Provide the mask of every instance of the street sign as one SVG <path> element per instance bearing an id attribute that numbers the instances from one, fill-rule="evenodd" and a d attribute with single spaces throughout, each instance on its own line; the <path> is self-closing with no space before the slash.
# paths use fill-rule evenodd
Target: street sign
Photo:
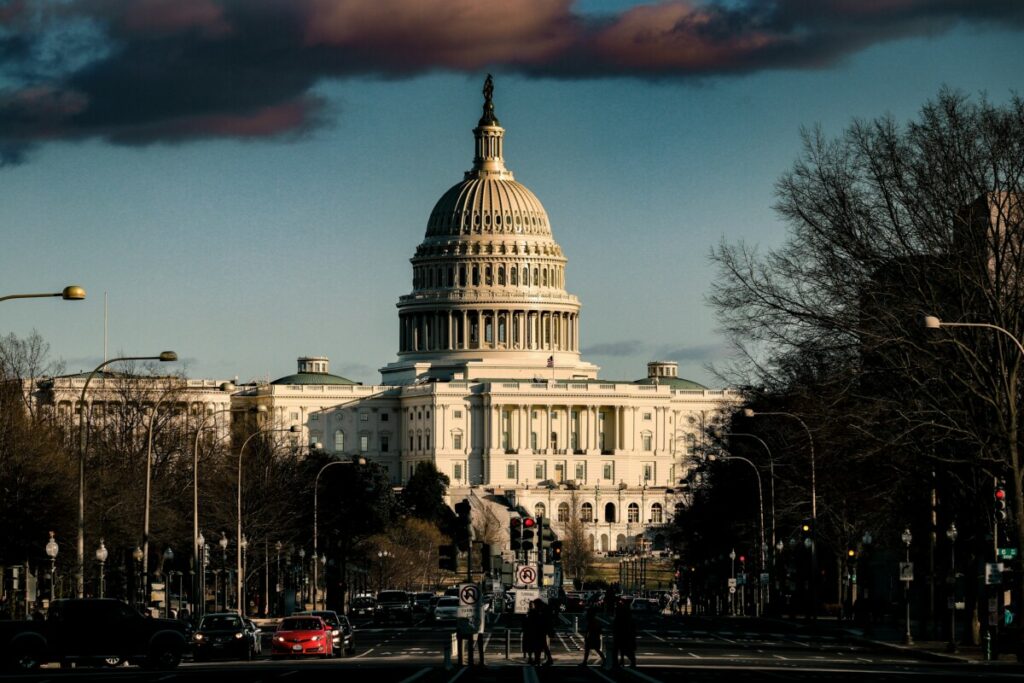
<path id="1" fill-rule="evenodd" d="M 529 608 L 529 604 L 534 600 L 540 597 L 540 589 L 518 589 L 515 595 L 514 614 L 526 614 Z"/>
<path id="2" fill-rule="evenodd" d="M 766 585 L 769 583 L 770 579 L 769 573 L 763 571 L 760 575 L 760 582 L 762 585 Z"/>
<path id="3" fill-rule="evenodd" d="M 900 562 L 899 564 L 900 580 L 908 582 L 913 581 L 913 562 Z"/>
<path id="4" fill-rule="evenodd" d="M 735 594 L 736 592 L 736 586 L 732 585 L 730 586 L 729 587 L 729 593 L 731 594 Z"/>
<path id="5" fill-rule="evenodd" d="M 728 581 L 727 585 L 731 588 L 735 588 L 737 584 L 737 579 L 735 578 L 729 578 Z M 736 591 L 731 591 L 734 592 Z"/>
<path id="6" fill-rule="evenodd" d="M 1011 559 L 1015 559 L 1018 554 L 1018 548 L 998 548 L 998 558 L 1006 560 Z"/>
<path id="7" fill-rule="evenodd" d="M 739 573 L 736 578 L 736 584 L 742 586 L 747 584 L 747 577 L 746 573 Z"/>
<path id="8" fill-rule="evenodd" d="M 1001 563 L 986 563 L 985 568 L 985 585 L 1000 585 L 1002 581 L 1002 573 L 1004 569 L 1004 565 Z"/>
<path id="9" fill-rule="evenodd" d="M 537 569 L 532 565 L 517 565 L 515 575 L 516 573 L 516 582 L 517 586 L 529 587 L 536 586 L 537 582 Z"/>

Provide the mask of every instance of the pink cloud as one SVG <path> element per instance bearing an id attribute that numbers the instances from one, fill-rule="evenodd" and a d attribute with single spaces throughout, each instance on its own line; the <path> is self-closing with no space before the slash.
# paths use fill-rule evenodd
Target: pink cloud
<path id="1" fill-rule="evenodd" d="M 579 20 L 571 12 L 572 0 L 503 0 L 499 2 L 482 2 L 478 0 L 378 0 L 374 2 L 338 2 L 334 0 L 309 0 L 309 12 L 305 40 L 307 46 L 327 46 L 357 53 L 382 68 L 422 68 L 439 67 L 467 70 L 479 69 L 490 64 L 533 64 L 548 60 L 568 47 L 575 38 Z"/>
<path id="2" fill-rule="evenodd" d="M 222 37 L 231 33 L 231 27 L 224 15 L 224 6 L 217 0 L 118 0 L 85 0 L 78 8 L 87 10 L 87 14 L 97 13 L 111 18 L 121 32 L 139 36 L 161 36 L 189 30 L 196 30 L 210 38 Z"/>

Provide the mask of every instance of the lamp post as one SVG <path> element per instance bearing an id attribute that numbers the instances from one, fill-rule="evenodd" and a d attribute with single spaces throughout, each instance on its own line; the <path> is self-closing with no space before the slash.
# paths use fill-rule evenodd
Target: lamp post
<path id="1" fill-rule="evenodd" d="M 246 536 L 242 533 L 238 546 L 241 553 L 241 561 L 238 568 L 238 579 L 236 601 L 237 599 L 239 615 L 245 616 L 247 606 L 245 588 L 246 554 L 248 543 Z"/>
<path id="2" fill-rule="evenodd" d="M 135 603 L 137 609 L 144 601 L 144 596 L 141 589 L 142 584 L 141 569 L 142 568 L 143 552 L 137 545 L 132 554 L 133 559 L 135 560 L 137 577 L 135 589 Z"/>
<path id="3" fill-rule="evenodd" d="M 950 578 L 950 594 L 951 598 L 950 621 L 950 637 L 947 647 L 947 651 L 955 654 L 958 650 L 956 642 L 956 581 L 955 558 L 955 543 L 958 536 L 958 532 L 955 523 L 951 523 L 946 532 L 947 537 L 950 542 L 951 557 Z"/>
<path id="4" fill-rule="evenodd" d="M 817 526 L 816 474 L 814 443 L 812 434 L 806 423 L 796 414 L 782 411 L 762 412 L 756 412 L 750 408 L 744 408 L 743 412 L 746 417 L 751 418 L 757 416 L 780 416 L 792 418 L 798 422 L 806 433 L 808 439 L 810 458 L 810 469 L 811 515 L 812 525 L 810 541 L 811 563 L 811 575 L 810 579 L 811 601 L 810 617 L 815 620 L 817 611 L 817 568 L 816 545 Z"/>
<path id="5" fill-rule="evenodd" d="M 172 548 L 168 546 L 163 553 L 164 567 L 164 573 L 166 577 L 164 593 L 165 599 L 165 617 L 170 619 L 170 588 L 173 571 L 165 568 L 173 562 L 174 554 Z M 180 591 L 179 593 L 179 603 L 180 601 Z"/>
<path id="6" fill-rule="evenodd" d="M 61 292 L 47 293 L 25 294 L 19 294 L 7 295 L 0 297 L 0 302 L 14 299 L 39 298 L 60 297 L 64 300 L 84 300 L 86 297 L 86 291 L 80 286 L 71 285 L 63 288 Z"/>
<path id="7" fill-rule="evenodd" d="M 49 531 L 49 539 L 45 547 L 45 551 L 51 562 L 50 583 L 50 601 L 51 605 L 55 597 L 54 589 L 55 585 L 55 574 L 56 560 L 59 550 L 59 546 L 55 539 L 55 532 Z"/>
<path id="8" fill-rule="evenodd" d="M 76 594 L 78 598 L 84 597 L 84 527 L 85 465 L 87 446 L 87 436 L 91 411 L 86 411 L 86 396 L 89 385 L 92 379 L 101 369 L 115 362 L 128 361 L 149 361 L 172 362 L 177 361 L 177 354 L 172 351 L 165 351 L 156 356 L 127 356 L 115 358 L 105 361 L 94 368 L 87 377 L 80 395 L 79 410 L 79 490 L 76 585 Z"/>
<path id="9" fill-rule="evenodd" d="M 226 560 L 226 553 L 229 542 L 225 532 L 222 531 L 218 544 L 222 551 L 222 571 L 223 577 L 221 582 L 223 591 L 223 610 L 227 612 L 228 606 L 228 576 Z"/>
<path id="10" fill-rule="evenodd" d="M 258 430 L 246 438 L 239 449 L 237 469 L 236 524 L 236 538 L 240 540 L 243 538 L 242 527 L 242 457 L 250 440 L 259 435 L 271 432 L 286 432 L 297 433 L 301 431 L 298 426 L 293 425 L 288 428 L 265 430 Z M 243 593 L 242 578 L 242 554 L 243 550 L 240 541 L 236 546 L 236 600 L 239 601 L 237 606 L 239 613 L 243 615 L 243 606 L 240 601 Z M 264 410 L 259 412 L 265 412 L 265 406 L 261 406 Z M 225 601 L 225 611 L 228 605 Z"/>
<path id="11" fill-rule="evenodd" d="M 384 582 L 383 584 L 384 576 L 384 562 L 393 555 L 387 550 L 382 550 L 377 552 L 379 572 L 379 582 L 378 580 L 379 590 L 384 591 Z"/>
<path id="12" fill-rule="evenodd" d="M 306 553 L 304 548 L 300 548 L 298 554 L 300 561 L 300 593 L 301 609 L 305 611 L 305 603 L 306 571 L 305 559 Z"/>
<path id="13" fill-rule="evenodd" d="M 104 539 L 101 538 L 98 547 L 95 552 L 95 557 L 99 564 L 99 597 L 103 599 L 105 590 L 105 578 L 104 573 L 105 563 L 108 558 L 108 551 L 105 546 Z"/>
<path id="14" fill-rule="evenodd" d="M 325 470 L 330 467 L 336 465 L 360 465 L 365 464 L 366 460 L 361 456 L 356 456 L 353 460 L 345 461 L 339 460 L 326 463 L 318 472 L 315 478 L 314 484 L 313 519 L 313 551 L 315 557 L 318 551 L 318 485 L 320 477 Z M 317 580 L 318 580 L 316 564 L 314 562 L 313 601 L 314 609 L 317 609 Z"/>
<path id="15" fill-rule="evenodd" d="M 203 548 L 202 535 L 199 530 L 198 482 L 199 448 L 199 441 L 208 420 L 215 418 L 217 415 L 234 412 L 266 412 L 267 408 L 263 406 L 258 406 L 254 408 L 240 410 L 229 408 L 214 411 L 204 416 L 197 427 L 194 443 L 193 456 L 193 555 L 194 568 L 193 579 L 195 582 L 197 577 L 201 577 L 202 589 L 197 591 L 198 586 L 194 584 L 192 588 L 193 594 L 193 614 L 200 618 L 205 610 L 205 571 L 200 561 L 200 557 Z M 235 390 L 235 384 L 228 382 L 224 382 L 219 387 L 221 391 L 229 393 Z M 195 602 L 199 595 L 203 596 L 199 603 Z"/>
<path id="16" fill-rule="evenodd" d="M 770 484 L 771 503 L 770 508 L 770 546 L 775 546 L 776 542 L 775 490 L 774 467 L 774 462 L 772 453 L 766 442 L 756 435 L 747 433 L 727 433 L 723 436 L 734 436 L 751 438 L 757 440 L 765 450 L 768 456 L 769 462 Z"/>
<path id="17" fill-rule="evenodd" d="M 904 579 L 905 606 L 906 612 L 906 627 L 904 639 L 904 644 L 909 645 L 913 644 L 910 621 L 910 597 L 909 593 L 910 583 L 910 578 Z M 906 562 L 908 566 L 910 562 L 910 547 L 912 540 L 912 534 L 909 528 L 905 528 L 901 537 L 906 549 Z"/>
<path id="18" fill-rule="evenodd" d="M 736 577 L 735 570 L 735 565 L 736 553 L 734 548 L 729 552 L 729 556 L 731 563 L 731 584 L 729 588 L 729 597 L 730 615 L 735 617 L 735 602 L 734 598 L 735 592 L 735 581 Z"/>
<path id="19" fill-rule="evenodd" d="M 170 394 L 166 393 L 158 399 L 151 412 L 147 432 L 147 444 L 144 513 L 143 542 L 142 546 L 143 556 L 143 565 L 142 570 L 144 586 L 148 587 L 149 530 L 150 526 L 151 491 L 153 439 L 153 427 L 160 407 L 163 402 Z"/>
<path id="20" fill-rule="evenodd" d="M 276 614 L 280 600 L 280 593 L 283 588 L 280 572 L 281 571 L 280 562 L 281 551 L 283 546 L 282 542 L 279 540 L 275 542 L 276 557 L 275 586 L 275 599 L 274 612 Z"/>
<path id="21" fill-rule="evenodd" d="M 198 549 L 196 556 L 197 560 L 193 568 L 193 574 L 192 617 L 197 625 L 205 610 L 206 602 L 206 568 L 208 561 L 207 549 L 205 537 L 199 532 L 194 541 Z"/>

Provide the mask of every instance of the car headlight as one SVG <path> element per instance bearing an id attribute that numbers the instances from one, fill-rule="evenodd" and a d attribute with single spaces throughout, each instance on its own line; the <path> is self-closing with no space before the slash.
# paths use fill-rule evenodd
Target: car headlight
<path id="1" fill-rule="evenodd" d="M 281 636 L 277 636 L 276 639 L 279 642 L 285 642 L 285 638 Z"/>
<path id="2" fill-rule="evenodd" d="M 315 641 L 320 641 L 322 637 L 321 635 L 316 635 L 311 638 L 312 641 L 317 642 Z"/>
<path id="3" fill-rule="evenodd" d="M 193 636 L 196 641 L 200 641 L 204 639 L 204 635 L 202 633 L 198 632 Z"/>
<path id="4" fill-rule="evenodd" d="M 237 632 L 233 635 L 235 639 L 239 639 L 243 638 L 244 634 L 241 632 Z"/>
<path id="5" fill-rule="evenodd" d="M 339 630 L 337 629 L 335 629 L 331 631 L 333 637 L 334 636 L 338 636 L 339 634 Z"/>

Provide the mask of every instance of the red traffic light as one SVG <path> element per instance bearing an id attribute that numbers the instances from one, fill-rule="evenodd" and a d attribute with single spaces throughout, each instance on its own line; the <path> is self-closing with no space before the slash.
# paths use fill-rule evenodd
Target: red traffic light
<path id="1" fill-rule="evenodd" d="M 745 561 L 745 557 L 744 555 L 740 555 L 738 558 L 741 563 L 744 563 Z"/>
<path id="2" fill-rule="evenodd" d="M 1006 498 L 1006 494 L 1005 490 L 1001 488 L 997 488 L 995 491 L 995 498 L 1000 501 L 1004 500 Z"/>
<path id="3" fill-rule="evenodd" d="M 532 518 L 528 517 L 522 520 L 523 526 L 526 528 L 532 528 L 536 526 L 536 521 Z"/>

